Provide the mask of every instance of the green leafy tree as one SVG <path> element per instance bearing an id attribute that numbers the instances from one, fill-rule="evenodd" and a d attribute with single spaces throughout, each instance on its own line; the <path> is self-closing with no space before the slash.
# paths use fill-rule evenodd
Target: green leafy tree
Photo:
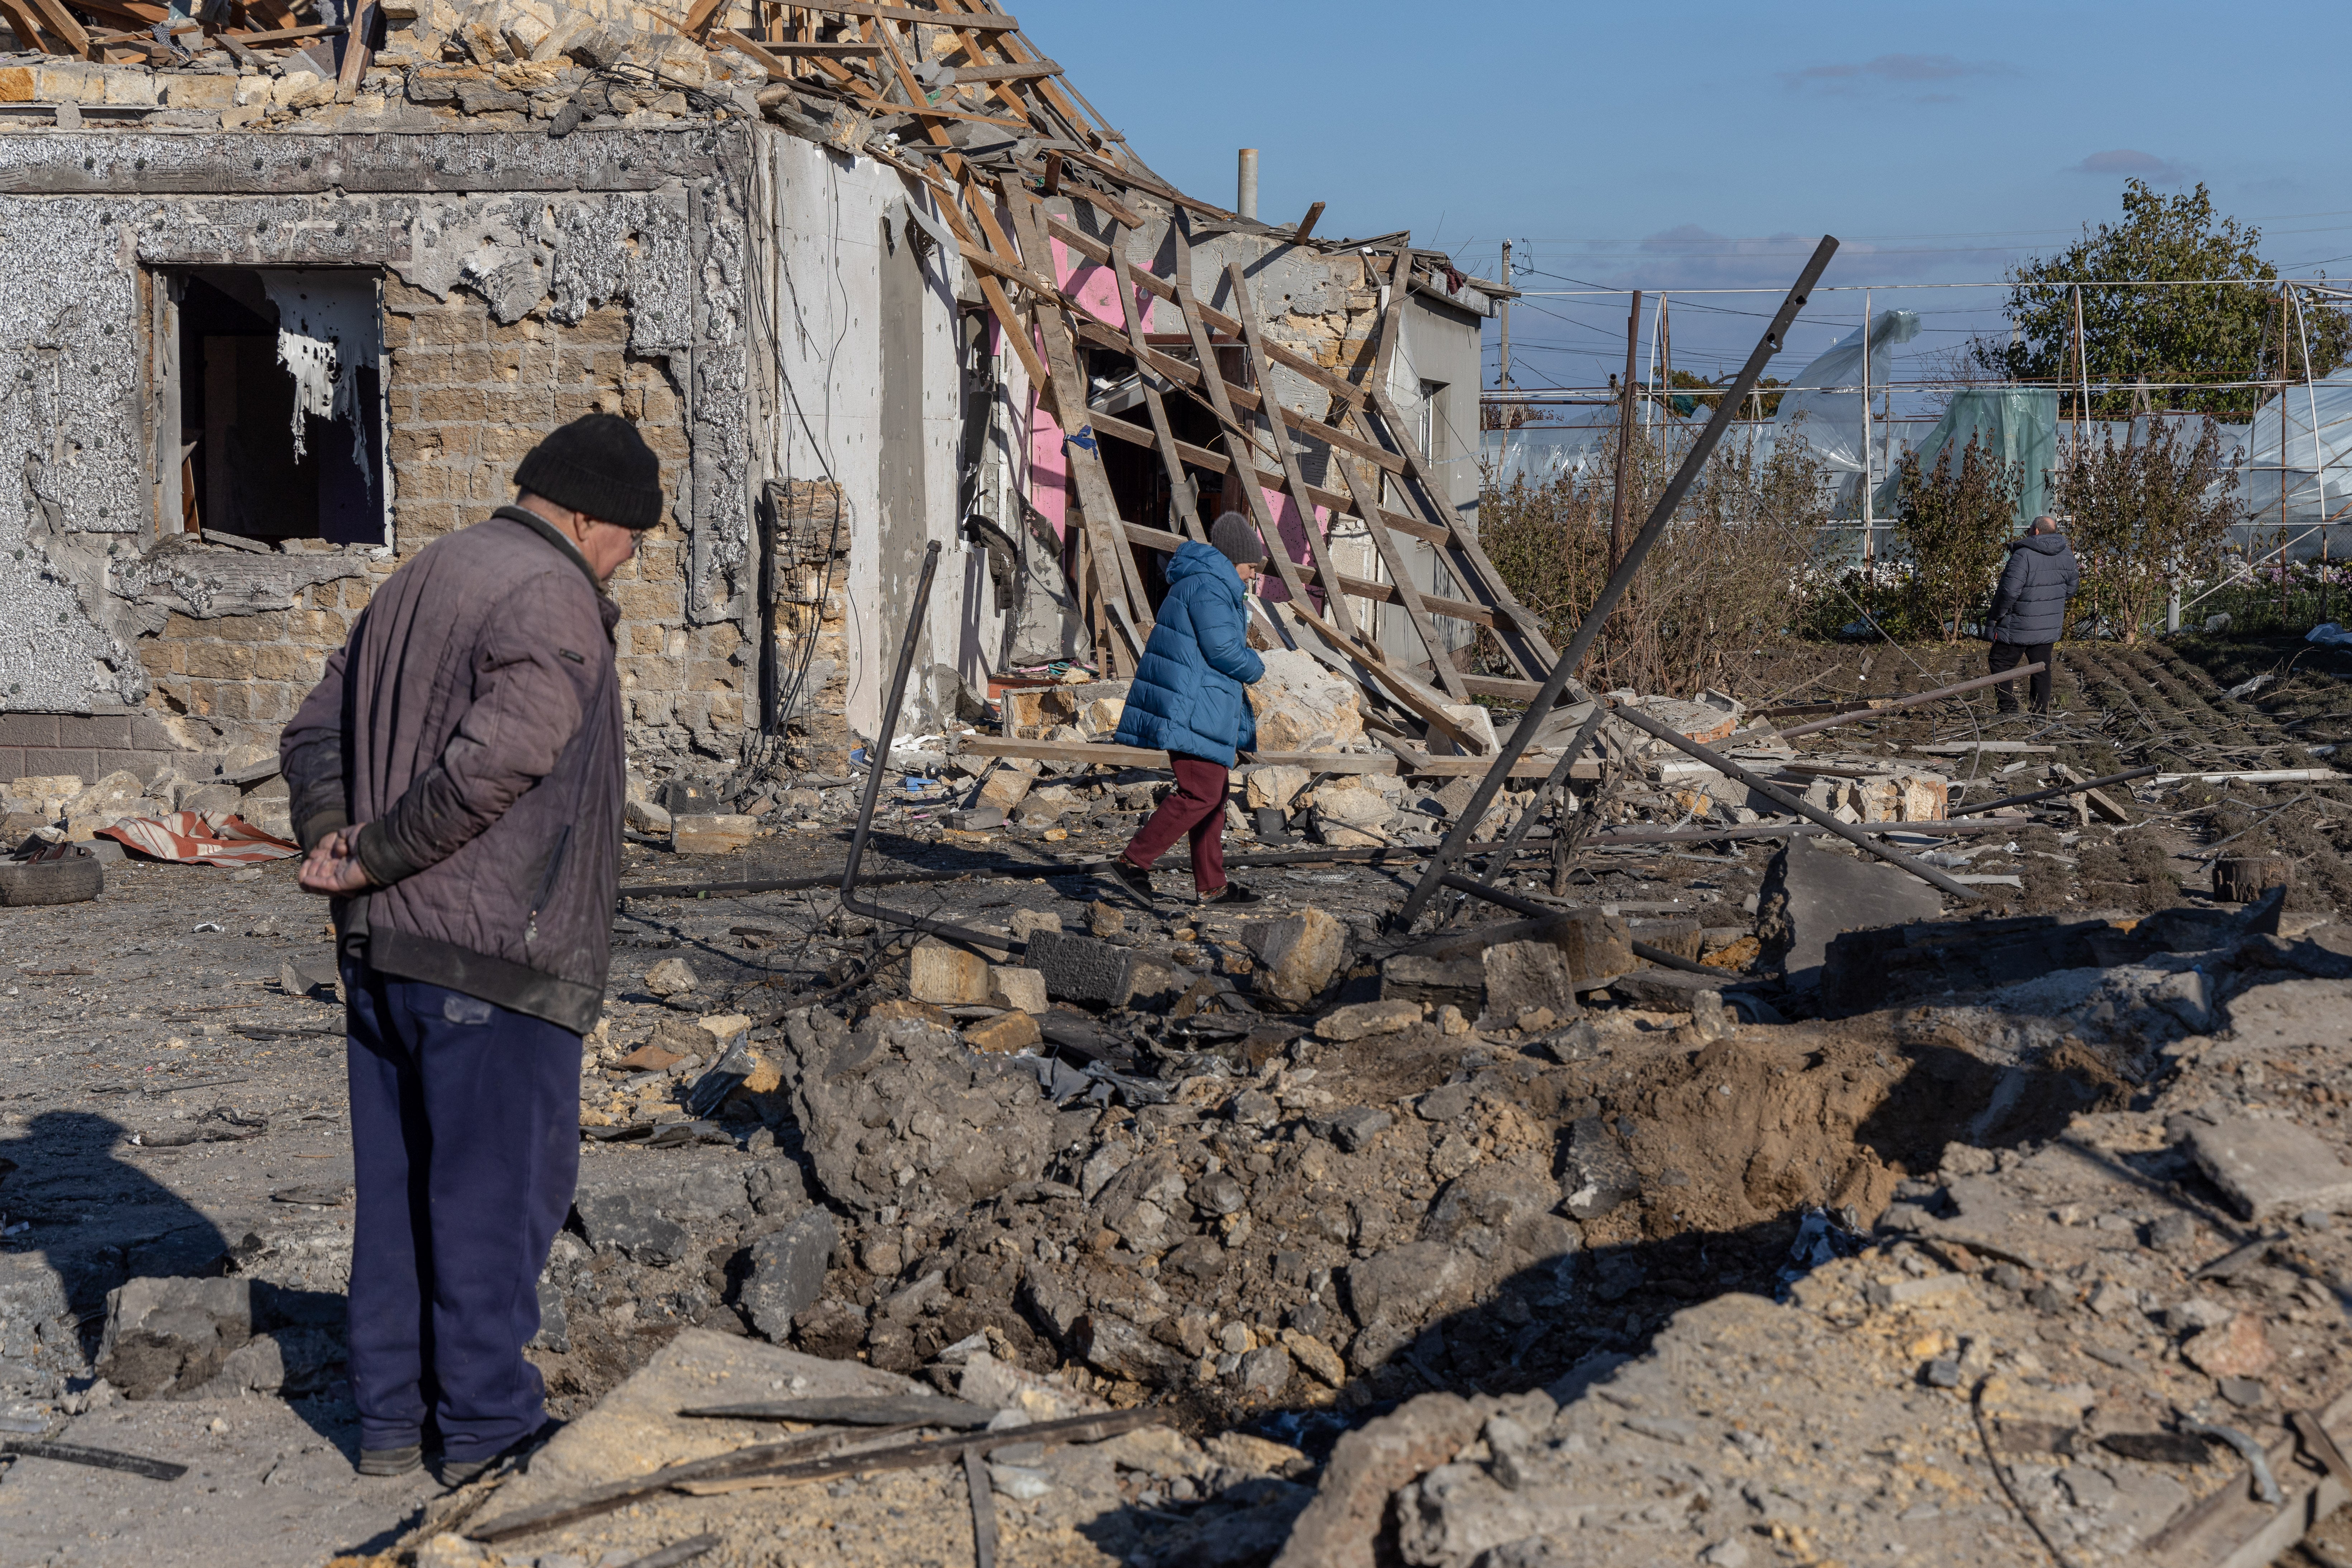
<path id="1" fill-rule="evenodd" d="M 2127 417 L 2137 396 L 2128 387 L 2092 394 L 2088 411 L 2076 408 L 2084 369 L 2092 383 L 2214 383 L 2305 375 L 2304 342 L 2308 334 L 2309 374 L 2324 378 L 2352 356 L 2352 316 L 2307 294 L 2282 318 L 2276 268 L 2259 255 L 2260 230 L 2216 215 L 2205 185 L 2167 198 L 2137 178 L 2126 182 L 2121 223 L 2099 225 L 2056 256 L 2032 259 L 2012 269 L 2006 313 L 2016 332 L 2009 342 L 1979 337 L 1972 345 L 1977 363 L 2001 378 L 2063 386 L 2062 417 Z M 2158 407 L 2222 416 L 2242 412 L 2256 400 L 2246 388 L 2181 389 L 2151 395 Z M 2227 279 L 2254 279 L 2158 288 L 2121 286 L 2151 281 Z M 2075 287 L 2081 280 L 2082 364 L 2077 362 Z"/>
<path id="2" fill-rule="evenodd" d="M 2182 420 L 2134 421 L 2123 443 L 2109 429 L 2101 439 L 2069 447 L 2054 477 L 2053 502 L 2069 516 L 2068 537 L 2081 564 L 2084 583 L 2074 609 L 2102 620 L 2110 635 L 2132 643 L 2155 620 L 2172 588 L 2212 575 L 2225 531 L 2241 520 L 2241 505 L 2217 484 L 2226 472 L 2218 427 L 2209 416 L 2191 437 Z"/>
<path id="3" fill-rule="evenodd" d="M 1908 556 L 1911 572 L 1906 595 L 1917 618 L 1935 626 L 1947 641 L 1958 641 L 1965 623 L 1983 611 L 1995 584 L 2011 531 L 2021 476 L 2017 465 L 2003 463 L 1972 436 L 1955 468 L 1949 442 L 1938 451 L 1933 470 L 1925 470 L 1916 451 L 1906 454 L 1898 469 L 1896 536 Z"/>

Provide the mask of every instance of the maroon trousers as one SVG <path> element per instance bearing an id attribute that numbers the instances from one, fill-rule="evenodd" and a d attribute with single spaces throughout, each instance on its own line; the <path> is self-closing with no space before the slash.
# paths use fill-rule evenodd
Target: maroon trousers
<path id="1" fill-rule="evenodd" d="M 1225 886 L 1222 843 L 1229 771 L 1224 765 L 1199 758 L 1171 755 L 1178 789 L 1164 799 L 1123 851 L 1124 859 L 1145 871 L 1183 835 L 1190 832 L 1192 869 L 1198 891 L 1204 896 L 1216 893 Z"/>

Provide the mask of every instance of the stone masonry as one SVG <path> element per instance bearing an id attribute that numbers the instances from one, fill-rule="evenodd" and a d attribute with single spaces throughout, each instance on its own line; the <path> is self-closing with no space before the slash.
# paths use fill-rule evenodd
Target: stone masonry
<path id="1" fill-rule="evenodd" d="M 550 321 L 543 309 L 503 325 L 478 295 L 455 290 L 445 301 L 393 276 L 384 281 L 384 335 L 393 504 L 393 550 L 361 574 L 303 588 L 294 609 L 199 618 L 176 613 L 138 648 L 153 685 L 148 706 L 159 717 L 191 715 L 252 745 L 268 745 L 313 686 L 382 579 L 436 538 L 477 521 L 513 498 L 513 468 L 549 430 L 590 412 L 613 412 L 633 420 L 660 458 L 674 498 L 686 476 L 688 440 L 682 405 L 666 359 L 632 353 L 626 308 L 606 304 L 569 325 Z M 624 615 L 615 633 L 633 750 L 694 753 L 732 761 L 754 668 L 734 623 L 690 626 L 685 608 L 684 532 L 676 499 L 668 514 L 614 577 L 611 590 Z M 26 729 L 25 744 L 55 748 L 57 740 Z M 27 764 L 14 773 L 79 772 L 83 767 L 37 768 Z"/>

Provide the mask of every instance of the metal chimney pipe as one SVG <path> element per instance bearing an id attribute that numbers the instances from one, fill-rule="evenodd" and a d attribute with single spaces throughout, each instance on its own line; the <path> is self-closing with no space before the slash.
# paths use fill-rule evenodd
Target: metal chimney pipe
<path id="1" fill-rule="evenodd" d="M 1236 215 L 1255 220 L 1258 215 L 1258 149 L 1244 148 L 1238 151 L 1237 172 Z"/>

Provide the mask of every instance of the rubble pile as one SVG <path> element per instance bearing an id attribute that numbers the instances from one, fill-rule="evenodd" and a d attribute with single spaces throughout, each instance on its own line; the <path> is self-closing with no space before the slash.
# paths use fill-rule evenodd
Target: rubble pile
<path id="1" fill-rule="evenodd" d="M 1637 1359 L 1595 1355 L 1548 1387 L 1498 1395 L 1424 1394 L 1341 1439 L 1281 1563 L 1339 1562 L 1369 1551 L 1385 1525 L 1396 1560 L 1417 1565 L 1887 1560 L 2000 1563 L 2210 1562 L 2252 1544 L 2274 1512 L 2251 1495 L 2247 1450 L 2263 1456 L 2263 1477 L 2293 1499 L 2320 1483 L 2319 1459 L 2300 1458 L 2289 1412 L 2341 1416 L 2343 1294 L 2352 1257 L 2337 1219 L 2352 1180 L 2336 1083 L 2347 1067 L 2345 982 L 2294 979 L 2242 994 L 2224 1026 L 2173 1043 L 2162 1088 L 2132 1109 L 2084 1110 L 2054 1135 L 2000 1151 L 1956 1142 L 1939 1165 L 1905 1180 L 1870 1233 L 1801 1236 L 1785 1299 L 1727 1293 L 1678 1313 Z"/>
<path id="2" fill-rule="evenodd" d="M 1006 1562 L 1517 1563 L 2038 1559 L 2040 1531 L 2073 1560 L 2218 1561 L 2252 1444 L 2290 1497 L 2315 1479 L 2284 1422 L 2338 1399 L 2339 1208 L 2352 1201 L 2337 1089 L 2352 952 L 2313 880 L 2196 883 L 2185 820 L 2217 839 L 2299 810 L 2243 811 L 2236 784 L 2145 782 L 2052 796 L 1977 835 L 1929 836 L 1960 803 L 2078 782 L 2117 758 L 2037 752 L 1998 784 L 1906 763 L 1853 740 L 1767 746 L 1749 713 L 1650 705 L 1888 832 L 1990 895 L 1970 905 L 1674 765 L 1683 752 L 1616 730 L 1567 809 L 1529 788 L 1484 824 L 1490 855 L 1522 824 L 1531 860 L 1493 869 L 1517 909 L 1471 902 L 1404 932 L 1385 921 L 1423 860 L 1384 858 L 1459 819 L 1475 777 L 1344 772 L 1368 751 L 1307 752 L 1241 770 L 1235 816 L 1324 840 L 1243 872 L 1266 900 L 1244 910 L 1131 899 L 1088 872 L 1169 786 L 1163 769 L 972 756 L 939 736 L 893 749 L 866 873 L 903 883 L 882 897 L 975 932 L 969 944 L 876 923 L 820 889 L 695 900 L 664 890 L 700 821 L 750 817 L 744 871 L 786 882 L 835 866 L 864 777 L 774 787 L 681 778 L 636 789 L 613 988 L 583 1070 L 581 1184 L 541 1284 L 538 1360 L 567 1434 L 495 1497 L 499 1510 L 789 1436 L 806 1425 L 679 1416 L 678 1378 L 745 1398 L 945 1395 L 1012 1425 L 1117 1414 L 1171 1426 L 991 1450 L 981 1463 Z M 340 1395 L 346 1192 L 272 1174 L 262 1215 L 225 1208 L 212 1251 L 183 1223 L 92 1232 L 23 1170 L 5 1174 L 58 1270 L 8 1275 L 0 1311 L 12 1405 L 167 1434 L 172 1415 L 278 1405 L 327 1423 Z M 404 1549 L 418 1562 L 485 1564 L 652 1550 L 706 1531 L 729 1540 L 857 1535 L 851 1559 L 959 1561 L 972 1551 L 965 1477 L 938 1465 L 825 1480 L 815 1511 L 754 1489 L 681 1491 L 511 1542 L 427 1524 Z M 265 1009 L 186 1015 L 191 1070 L 332 1031 L 331 979 L 276 914 L 230 914 L 213 964 L 248 968 Z M 278 1161 L 315 1131 L 188 1071 L 109 1106 L 160 1173 Z M 1118 693 L 1071 681 L 1005 705 L 1028 726 L 1115 726 Z M 115 898 L 165 900 L 194 873 L 132 863 Z M 22 982 L 59 1006 L 83 1005 L 64 951 Z M 955 825 L 1013 776 L 1024 779 L 1004 826 Z M 1914 750 L 1944 721 L 1910 718 L 1873 732 Z M 215 906 L 177 907 L 142 929 L 223 923 Z M 1301 709 L 1318 740 L 1345 705 Z"/>

